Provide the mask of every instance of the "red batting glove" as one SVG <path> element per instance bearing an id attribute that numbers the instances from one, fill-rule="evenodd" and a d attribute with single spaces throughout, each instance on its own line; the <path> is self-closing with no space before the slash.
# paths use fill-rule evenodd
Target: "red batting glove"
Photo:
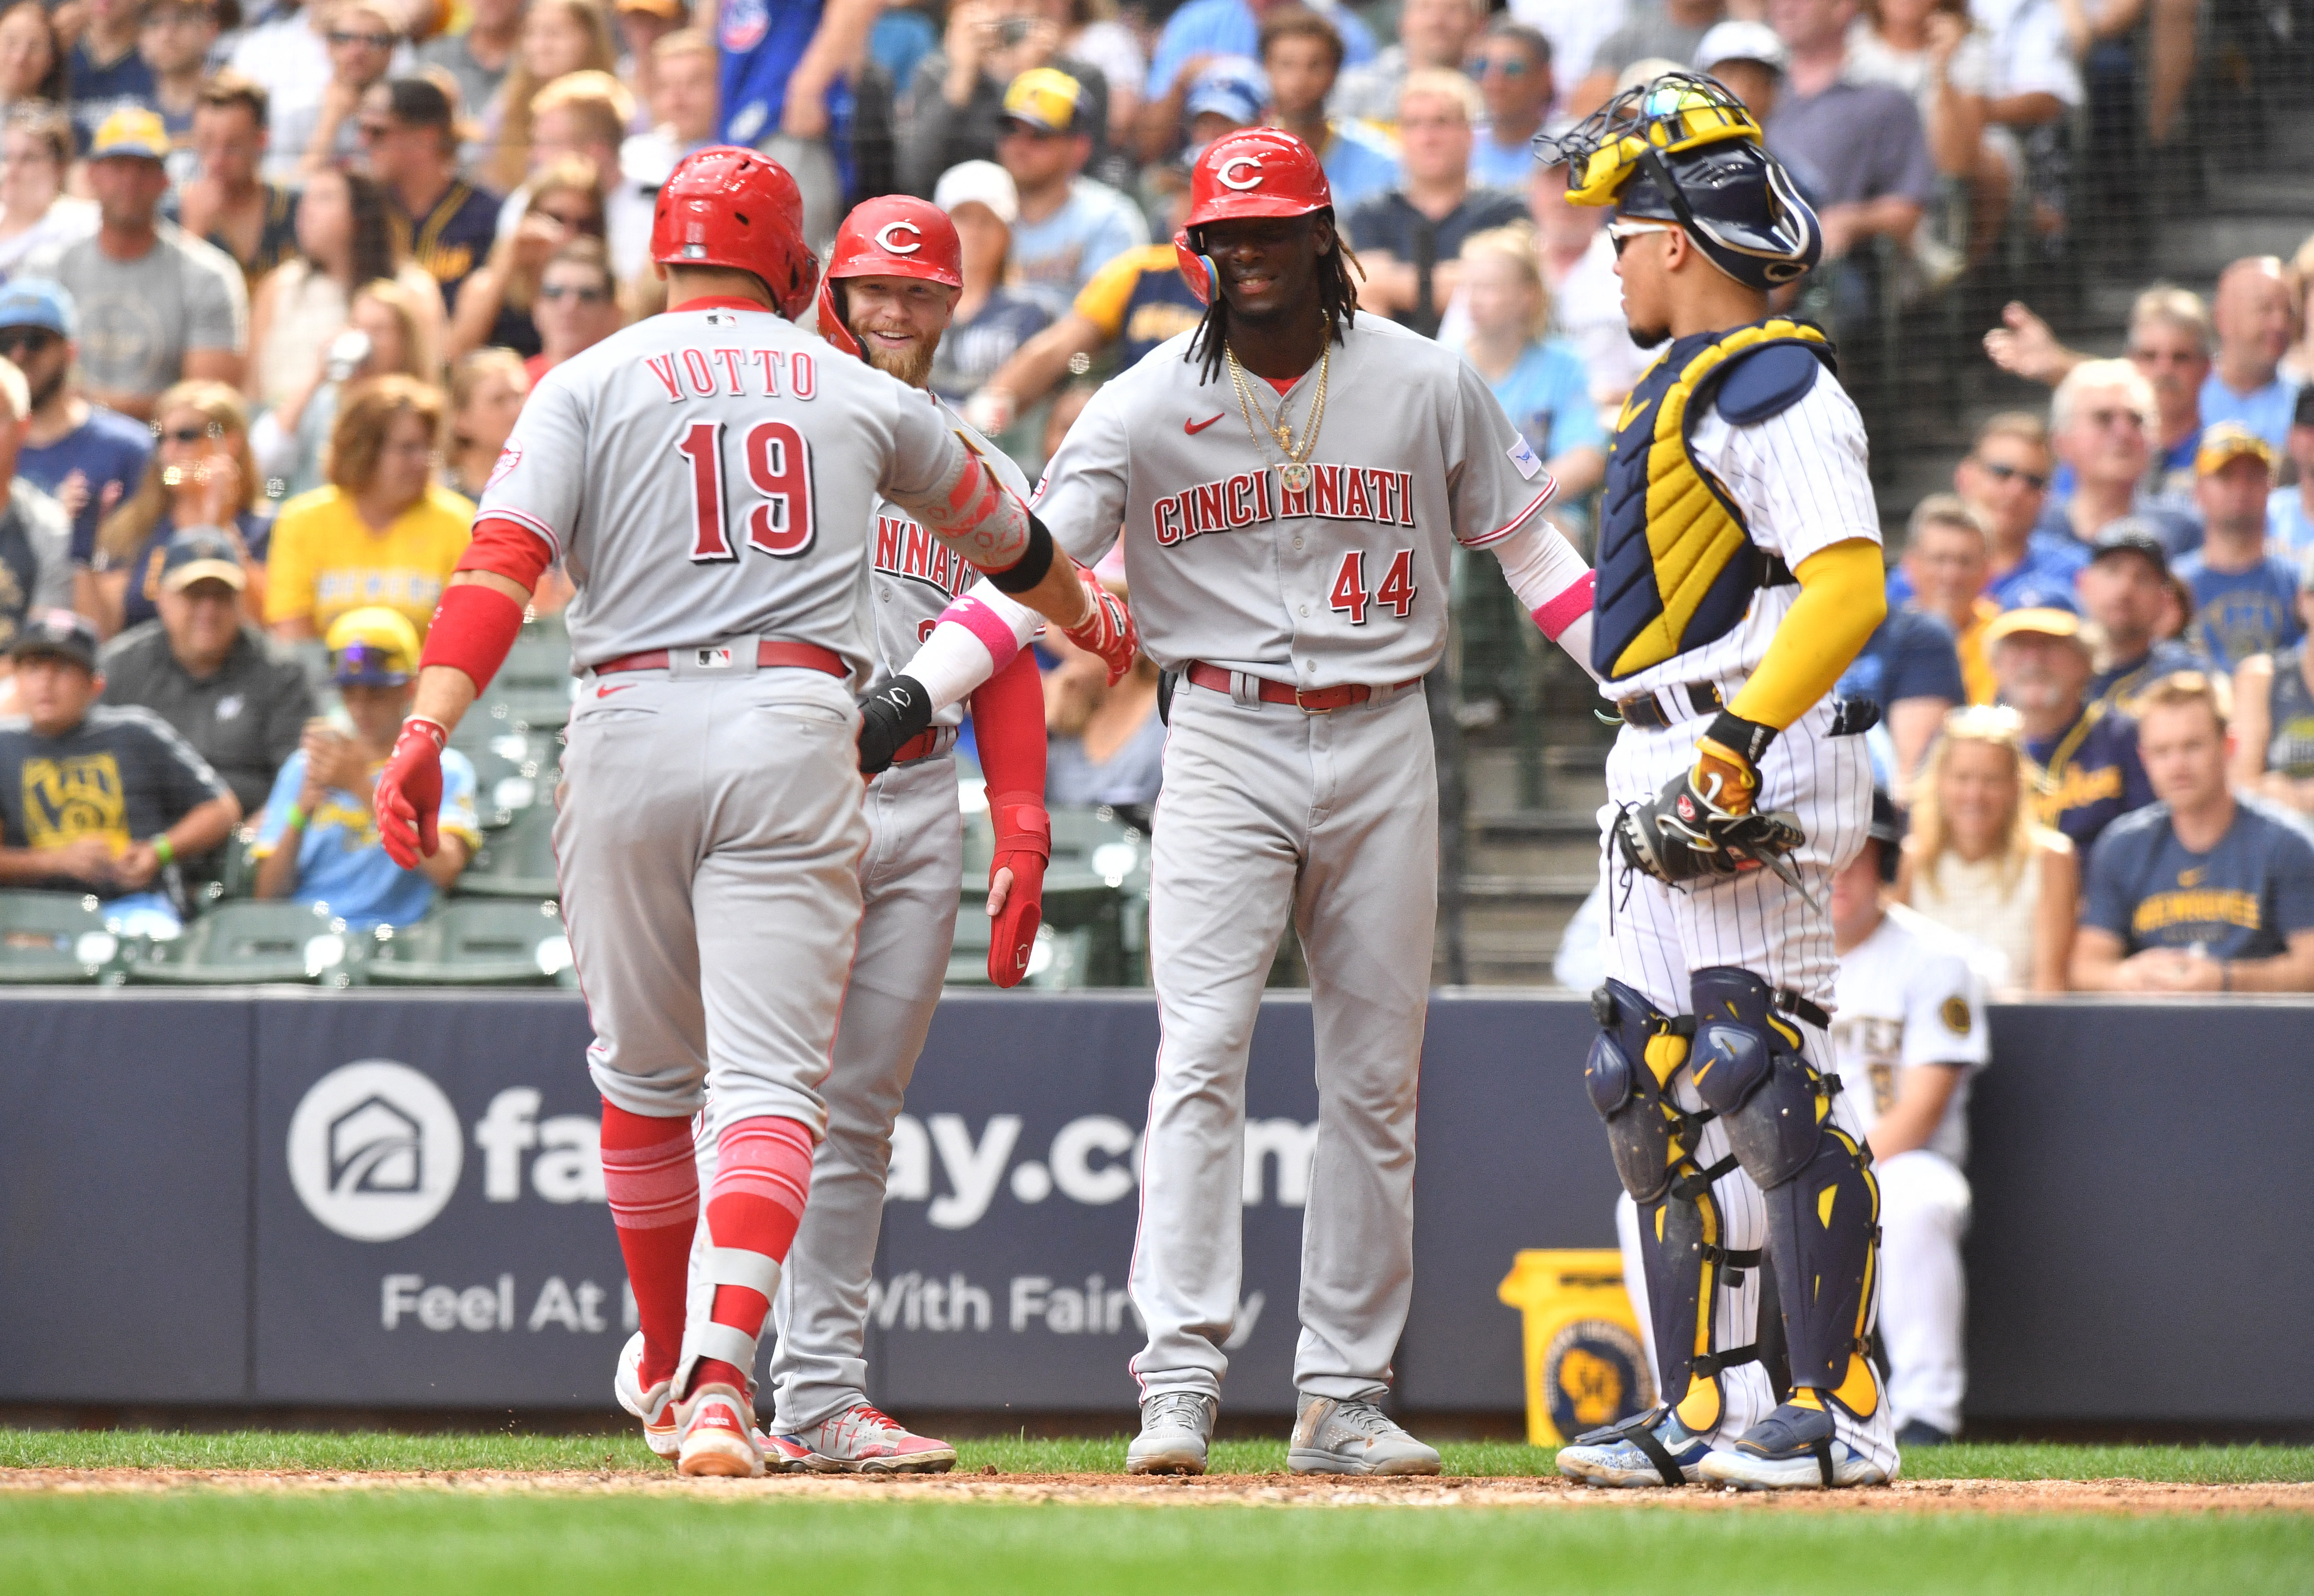
<path id="1" fill-rule="evenodd" d="M 382 843 L 394 862 L 405 869 L 417 868 L 420 856 L 431 858 L 438 850 L 438 812 L 444 790 L 440 755 L 446 740 L 446 730 L 436 721 L 413 716 L 406 719 L 377 784 L 373 802 Z"/>
<path id="2" fill-rule="evenodd" d="M 1025 977 L 1041 917 L 1041 887 L 1050 852 L 1050 820 L 1038 794 L 1014 792 L 991 797 L 990 811 L 997 839 L 991 868 L 992 881 L 997 869 L 1011 869 L 1013 877 L 1003 908 L 994 918 L 988 957 L 989 978 L 1001 989 L 1014 986 Z"/>
<path id="3" fill-rule="evenodd" d="M 1124 600 L 1105 589 L 1091 571 L 1080 568 L 1077 574 L 1087 588 L 1093 605 L 1093 614 L 1078 627 L 1064 630 L 1064 635 L 1077 647 L 1101 657 L 1108 668 L 1108 683 L 1113 687 L 1129 672 L 1139 648 L 1137 628 Z"/>

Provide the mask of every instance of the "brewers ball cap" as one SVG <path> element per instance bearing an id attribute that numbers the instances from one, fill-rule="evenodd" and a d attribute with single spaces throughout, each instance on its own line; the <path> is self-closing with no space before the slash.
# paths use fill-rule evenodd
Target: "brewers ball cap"
<path id="1" fill-rule="evenodd" d="M 175 533 L 166 545 L 159 581 L 163 591 L 175 594 L 205 578 L 222 581 L 236 591 L 245 588 L 247 578 L 234 543 L 222 531 L 212 527 L 195 527 Z"/>
<path id="2" fill-rule="evenodd" d="M 68 339 L 76 337 L 76 306 L 70 291 L 58 283 L 38 278 L 17 278 L 0 288 L 0 329 L 40 328 Z"/>
<path id="3" fill-rule="evenodd" d="M 2224 421 L 2213 424 L 2204 432 L 2195 455 L 2196 476 L 2210 476 L 2239 458 L 2257 458 L 2271 472 L 2277 463 L 2272 447 L 2262 438 L 2237 422 Z"/>
<path id="4" fill-rule="evenodd" d="M 398 686 L 409 682 L 415 670 L 420 645 L 414 625 L 402 613 L 378 605 L 348 612 L 332 623 L 325 639 L 332 662 L 332 680 L 336 685 Z"/>
<path id="5" fill-rule="evenodd" d="M 1764 22 L 1731 18 L 1714 24 L 1704 35 L 1692 56 L 1692 66 L 1706 73 L 1724 61 L 1753 61 L 1783 75 L 1788 65 L 1788 51 L 1777 33 Z"/>
<path id="6" fill-rule="evenodd" d="M 2039 635 L 2073 641 L 2086 648 L 2080 616 L 2071 611 L 2051 606 L 2036 606 L 2005 612 L 1986 624 L 1983 639 L 1988 650 L 2008 638 L 2021 634 Z"/>
<path id="7" fill-rule="evenodd" d="M 95 669 L 100 642 L 92 622 L 68 610 L 52 609 L 29 614 L 8 652 L 13 660 L 44 656 L 67 658 L 93 673 Z"/>
<path id="8" fill-rule="evenodd" d="M 1083 108 L 1084 90 L 1077 79 L 1054 67 L 1036 67 L 1020 74 L 1007 88 L 1002 102 L 1002 119 L 1045 133 L 1064 134 L 1076 131 L 1076 122 Z"/>
<path id="9" fill-rule="evenodd" d="M 1009 227 L 1017 222 L 1019 214 L 1018 190 L 1013 180 L 1004 168 L 991 161 L 978 160 L 963 162 L 945 171 L 937 182 L 932 204 L 951 216 L 960 206 L 969 203 L 980 203 Z"/>
<path id="10" fill-rule="evenodd" d="M 96 130 L 89 154 L 91 161 L 116 157 L 139 157 L 157 162 L 165 161 L 172 145 L 162 118 L 152 110 L 136 106 L 125 106 L 106 116 Z"/>
<path id="11" fill-rule="evenodd" d="M 2140 516 L 2124 516 L 2102 529 L 2092 542 L 2091 564 L 2119 553 L 2133 553 L 2145 559 L 2165 578 L 2169 569 L 2168 551 L 2157 529 Z"/>

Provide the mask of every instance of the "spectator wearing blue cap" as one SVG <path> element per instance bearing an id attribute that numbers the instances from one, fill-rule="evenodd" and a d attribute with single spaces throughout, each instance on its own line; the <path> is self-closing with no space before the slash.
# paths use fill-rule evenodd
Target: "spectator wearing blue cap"
<path id="1" fill-rule="evenodd" d="M 374 807 L 375 785 L 413 701 L 420 640 L 409 618 L 390 608 L 349 610 L 331 625 L 327 639 L 347 725 L 314 721 L 278 774 L 259 826 L 255 891 L 259 898 L 294 898 L 322 906 L 356 930 L 409 923 L 423 917 L 438 894 L 454 884 L 481 842 L 473 765 L 456 750 L 444 751 L 439 850 L 411 870 L 395 864 L 381 845 Z"/>
<path id="2" fill-rule="evenodd" d="M 1191 83 L 1182 106 L 1189 148 L 1197 149 L 1230 132 L 1257 124 L 1271 93 L 1267 79 L 1259 64 L 1249 57 L 1223 57 L 1208 64 Z"/>
<path id="3" fill-rule="evenodd" d="M 56 498 L 71 523 L 70 557 L 76 569 L 90 566 L 101 521 L 140 480 L 153 448 L 148 427 L 93 402 L 81 393 L 75 374 L 78 358 L 76 312 L 70 291 L 49 280 L 20 277 L 0 288 L 0 357 L 15 362 L 29 386 L 30 419 L 16 463 L 17 474 Z"/>
<path id="4" fill-rule="evenodd" d="M 10 645 L 30 613 L 70 606 L 74 590 L 69 527 L 60 507 L 47 494 L 14 475 L 15 458 L 23 436 L 29 403 L 24 378 L 13 366 L 0 358 L 0 490 L 5 490 L 5 508 L 0 512 L 0 649 Z"/>
<path id="5" fill-rule="evenodd" d="M 2082 610 L 2098 629 L 2104 666 L 2088 683 L 2090 701 L 2123 708 L 2155 681 L 2180 671 L 2208 671 L 2213 668 L 2199 648 L 2181 639 L 2163 635 L 2163 619 L 2170 596 L 2172 570 L 2159 531 L 2141 518 L 2126 516 L 2101 531 L 2077 583 Z"/>
<path id="6" fill-rule="evenodd" d="M 241 611 L 249 575 L 234 541 L 218 528 L 199 527 L 174 535 L 166 546 L 158 582 L 158 617 L 114 638 L 101 655 L 108 703 L 148 709 L 177 731 L 229 784 L 245 814 L 261 808 L 284 761 L 297 748 L 302 730 L 317 708 L 302 666 L 277 651 Z"/>
<path id="7" fill-rule="evenodd" d="M 98 639 L 93 624 L 67 610 L 49 610 L 31 616 L 10 646 L 19 716 L 0 722 L 0 886 L 97 895 L 110 919 L 128 933 L 168 934 L 181 924 L 178 864 L 205 856 L 223 842 L 241 817 L 241 807 L 225 783 L 171 727 L 146 710 L 100 704 L 106 680 L 98 669 Z"/>

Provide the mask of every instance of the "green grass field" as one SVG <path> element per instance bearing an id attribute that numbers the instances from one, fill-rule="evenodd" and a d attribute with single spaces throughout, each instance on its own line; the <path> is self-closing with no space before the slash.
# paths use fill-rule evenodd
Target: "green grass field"
<path id="1" fill-rule="evenodd" d="M 565 1596 L 682 1590 L 973 1592 L 1230 1596 L 1236 1592 L 1663 1591 L 1799 1593 L 2282 1592 L 2314 1589 L 2314 1515 L 2283 1512 L 2018 1513 L 1592 1508 L 1273 1507 L 901 1501 L 805 1499 L 729 1486 L 698 1496 L 457 1492 L 11 1491 L 0 1477 L 0 1592 L 551 1592 Z M 627 1438 L 0 1431 L 0 1468 L 666 1473 Z M 1908 1454 L 1909 1478 L 2135 1479 L 2191 1485 L 2314 1482 L 2314 1449 L 1968 1445 Z M 1079 1474 L 1121 1470 L 1123 1441 L 995 1441 L 964 1443 L 959 1469 Z M 1445 1447 L 1449 1472 L 1518 1476 L 1548 1472 L 1546 1455 L 1507 1442 Z M 1282 1444 L 1231 1442 L 1216 1449 L 1217 1473 L 1282 1470 Z"/>

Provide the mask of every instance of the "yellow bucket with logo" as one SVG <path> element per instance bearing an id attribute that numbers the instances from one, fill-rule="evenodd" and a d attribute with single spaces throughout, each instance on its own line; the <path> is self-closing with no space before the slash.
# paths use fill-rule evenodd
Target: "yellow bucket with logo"
<path id="1" fill-rule="evenodd" d="M 1582 1432 L 1633 1417 L 1653 1404 L 1655 1393 L 1635 1314 L 1626 1289 L 1618 1249 L 1523 1249 L 1497 1290 L 1500 1301 L 1523 1312 L 1524 1368 L 1530 1443 L 1555 1449 Z"/>

